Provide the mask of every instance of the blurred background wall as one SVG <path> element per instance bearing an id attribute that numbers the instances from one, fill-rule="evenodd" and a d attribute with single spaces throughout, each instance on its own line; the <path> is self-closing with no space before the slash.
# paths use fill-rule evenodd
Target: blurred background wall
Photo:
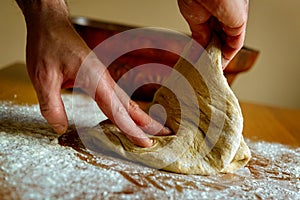
<path id="1" fill-rule="evenodd" d="M 260 55 L 253 68 L 249 71 L 238 76 L 232 87 L 240 100 L 292 108 L 296 108 L 300 109 L 300 46 L 300 0 L 288 0 L 284 1 L 276 0 L 250 0 L 250 5 L 248 25 L 245 45 L 260 51 Z M 76 16 L 84 16 L 96 19 L 140 26 L 156 26 L 173 29 L 182 32 L 189 33 L 189 29 L 179 12 L 176 0 L 68 0 L 71 15 Z M 0 5 L 0 68 L 4 67 L 12 63 L 25 60 L 25 37 L 26 31 L 23 17 L 14 0 L 1 0 Z"/>

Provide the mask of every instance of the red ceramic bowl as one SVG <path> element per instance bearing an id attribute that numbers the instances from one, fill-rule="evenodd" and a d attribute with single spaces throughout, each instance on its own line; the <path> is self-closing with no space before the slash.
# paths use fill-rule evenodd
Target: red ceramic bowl
<path id="1" fill-rule="evenodd" d="M 150 63 L 160 63 L 169 67 L 173 67 L 178 60 L 179 56 L 169 51 L 148 48 L 131 51 L 119 57 L 109 64 L 108 68 L 114 80 L 117 81 L 129 70 L 139 65 Z M 84 17 L 72 17 L 71 20 L 76 30 L 91 49 L 93 49 L 104 40 L 116 34 L 126 30 L 132 29 L 137 27 L 89 19 Z M 122 78 L 126 80 L 119 84 L 126 92 L 130 93 L 133 99 L 151 101 L 155 92 L 160 86 L 159 84 L 142 84 L 143 81 L 149 81 L 161 83 L 168 77 L 169 73 L 157 70 L 155 72 L 151 67 L 141 70 L 138 75 L 129 75 Z M 229 64 L 224 71 L 224 74 L 230 85 L 239 73 L 249 70 L 253 65 L 259 53 L 257 50 L 243 47 Z M 182 36 L 163 30 L 154 30 L 155 33 L 145 33 L 145 37 L 141 38 L 139 35 L 134 39 L 134 43 L 147 42 L 153 43 L 155 42 L 172 49 L 182 49 L 187 42 Z M 105 52 L 109 55 L 118 50 L 118 43 L 127 44 L 123 41 L 116 41 L 116 45 L 105 46 Z M 129 91 L 134 85 L 143 85 L 136 90 L 133 94 Z"/>

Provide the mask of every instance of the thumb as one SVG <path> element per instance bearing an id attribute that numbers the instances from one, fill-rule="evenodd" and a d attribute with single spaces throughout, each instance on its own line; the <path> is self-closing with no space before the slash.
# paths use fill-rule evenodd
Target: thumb
<path id="1" fill-rule="evenodd" d="M 52 127 L 56 133 L 61 134 L 65 133 L 68 127 L 68 122 L 67 117 L 62 99 L 61 98 L 60 87 L 57 88 L 53 89 L 48 89 L 47 91 L 43 90 L 38 91 L 37 94 L 39 101 L 41 113 L 43 116 Z"/>

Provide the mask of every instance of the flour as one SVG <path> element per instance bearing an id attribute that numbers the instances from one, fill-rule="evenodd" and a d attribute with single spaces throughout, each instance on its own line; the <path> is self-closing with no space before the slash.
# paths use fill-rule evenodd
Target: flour
<path id="1" fill-rule="evenodd" d="M 210 176 L 182 175 L 157 170 L 105 155 L 101 155 L 90 157 L 96 165 L 82 159 L 85 155 L 71 148 L 59 145 L 57 136 L 39 113 L 38 105 L 28 106 L 22 106 L 14 105 L 8 102 L 1 102 L 0 110 L 0 196 L 4 199 L 90 199 L 94 198 L 101 199 L 219 199 L 235 199 L 239 198 L 254 199 L 300 199 L 300 148 L 291 148 L 284 145 L 272 143 L 246 141 L 250 148 L 253 156 L 247 166 L 232 174 L 221 174 Z M 92 126 L 107 118 L 100 111 L 96 113 L 93 109 L 95 105 L 91 99 L 79 96 L 75 102 L 77 106 L 72 107 L 72 95 L 63 95 L 71 126 L 75 118 L 84 126 Z"/>

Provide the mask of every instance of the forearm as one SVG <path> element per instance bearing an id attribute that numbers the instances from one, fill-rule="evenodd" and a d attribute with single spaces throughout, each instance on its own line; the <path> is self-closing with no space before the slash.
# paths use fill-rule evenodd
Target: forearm
<path id="1" fill-rule="evenodd" d="M 48 18 L 49 21 L 51 18 L 60 19 L 67 19 L 69 14 L 67 5 L 65 1 L 63 0 L 16 0 L 17 3 L 24 15 L 27 25 L 31 24 L 35 21 L 39 21 L 39 19 L 44 20 Z"/>

